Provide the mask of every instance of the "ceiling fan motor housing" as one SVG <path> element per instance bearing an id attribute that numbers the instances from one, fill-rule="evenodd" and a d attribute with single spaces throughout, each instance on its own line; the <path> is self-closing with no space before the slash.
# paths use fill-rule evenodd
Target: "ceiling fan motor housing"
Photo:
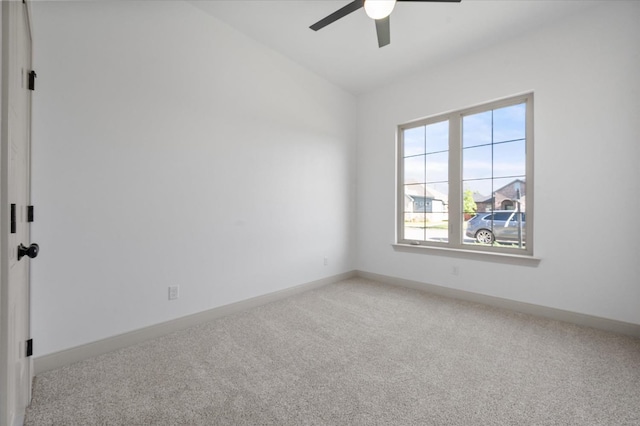
<path id="1" fill-rule="evenodd" d="M 433 2 L 459 2 L 462 0 L 355 0 L 310 26 L 312 30 L 317 31 L 334 22 L 363 7 L 368 16 L 375 20 L 379 48 L 390 44 L 390 22 L 389 17 L 395 6 L 396 1 Z"/>

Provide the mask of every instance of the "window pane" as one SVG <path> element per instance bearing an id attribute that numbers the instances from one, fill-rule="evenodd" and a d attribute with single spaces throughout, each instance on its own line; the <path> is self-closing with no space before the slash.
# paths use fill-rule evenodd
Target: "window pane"
<path id="1" fill-rule="evenodd" d="M 443 199 L 448 206 L 448 182 L 440 182 L 438 183 L 432 183 L 428 184 L 429 191 L 431 191 L 433 196 L 439 199 Z"/>
<path id="2" fill-rule="evenodd" d="M 445 151 L 449 149 L 449 121 L 444 121 L 442 122 L 436 123 L 426 126 L 426 152 L 431 153 Z"/>
<path id="3" fill-rule="evenodd" d="M 492 111 L 487 111 L 481 113 L 470 115 L 463 117 L 463 146 L 464 148 L 492 143 Z"/>
<path id="4" fill-rule="evenodd" d="M 449 241 L 449 222 L 445 219 L 446 215 L 443 213 L 427 213 L 427 222 L 425 227 L 426 241 L 433 241 L 445 243 Z"/>
<path id="5" fill-rule="evenodd" d="M 425 153 L 425 128 L 422 126 L 418 127 L 404 130 L 403 135 L 404 146 L 403 153 L 405 157 L 414 155 L 423 154 Z"/>
<path id="6" fill-rule="evenodd" d="M 526 236 L 524 219 L 513 212 L 519 210 L 524 213 L 526 209 L 526 186 L 524 178 L 513 178 L 491 179 L 492 194 L 484 200 L 479 196 L 475 199 L 477 215 L 463 224 L 465 244 L 475 244 L 521 248 L 526 248 Z M 487 181 L 465 181 L 465 187 L 486 190 Z M 491 214 L 495 209 L 496 213 Z"/>
<path id="7" fill-rule="evenodd" d="M 521 139 L 525 139 L 526 123 L 526 106 L 524 103 L 503 108 L 497 109 L 493 111 L 493 143 Z"/>
<path id="8" fill-rule="evenodd" d="M 517 202 L 520 201 L 520 210 L 525 212 L 526 204 L 526 186 L 524 180 L 524 176 L 520 179 L 515 179 L 511 178 L 499 179 L 494 179 L 495 210 L 513 210 L 517 209 Z M 518 199 L 518 194 L 521 197 Z"/>
<path id="9" fill-rule="evenodd" d="M 405 185 L 404 196 L 405 194 L 405 207 L 404 209 L 405 213 L 425 213 L 424 207 L 425 191 L 425 186 L 422 184 L 413 184 L 411 185 Z"/>
<path id="10" fill-rule="evenodd" d="M 480 179 L 478 180 L 471 180 L 463 182 L 464 192 L 470 191 L 473 200 L 476 204 L 477 208 L 477 211 L 487 211 L 492 209 L 485 210 L 480 208 L 481 205 L 490 205 L 493 191 L 493 179 Z"/>
<path id="11" fill-rule="evenodd" d="M 526 148 L 524 139 L 519 141 L 497 144 L 494 145 L 493 160 L 493 177 L 517 176 L 521 176 L 525 174 L 526 170 Z"/>
<path id="12" fill-rule="evenodd" d="M 442 153 L 430 154 L 426 155 L 426 183 L 439 182 L 444 182 L 448 181 L 448 152 L 440 152 Z"/>
<path id="13" fill-rule="evenodd" d="M 425 194 L 425 186 L 421 184 L 419 185 L 404 185 L 404 238 L 412 240 L 424 240 L 425 236 L 424 232 L 425 214 L 424 206 Z"/>
<path id="14" fill-rule="evenodd" d="M 405 221 L 404 232 L 404 239 L 408 240 L 421 241 L 425 241 L 425 229 L 423 225 L 424 221 L 424 213 L 421 219 L 417 219 L 413 221 Z"/>
<path id="15" fill-rule="evenodd" d="M 526 152 L 525 129 L 526 112 L 525 103 L 463 117 L 463 173 L 463 193 L 461 221 L 464 233 L 463 244 L 504 245 L 524 248 L 526 240 L 522 226 L 522 220 L 507 220 L 515 209 L 525 211 L 524 180 L 526 172 Z M 490 212 L 504 210 L 510 212 L 490 214 Z"/>
<path id="16" fill-rule="evenodd" d="M 426 197 L 425 228 L 425 238 L 427 241 L 448 242 L 448 184 L 442 183 L 437 185 L 426 185 L 425 193 Z"/>
<path id="17" fill-rule="evenodd" d="M 424 241 L 448 241 L 448 204 L 447 199 L 448 185 L 445 183 L 441 183 L 436 186 L 428 185 L 417 185 L 413 184 L 404 186 L 404 238 L 409 240 Z"/>
<path id="18" fill-rule="evenodd" d="M 447 211 L 448 201 L 447 191 L 448 191 L 448 183 L 442 183 L 438 185 L 426 185 L 425 195 L 430 202 L 431 207 L 428 211 L 428 213 L 441 213 Z M 447 220 L 446 216 L 442 216 L 440 220 Z"/>
<path id="19" fill-rule="evenodd" d="M 415 183 L 425 183 L 425 155 L 417 155 L 419 156 L 409 157 L 404 159 L 404 184 Z"/>
<path id="20" fill-rule="evenodd" d="M 492 178 L 492 145 L 486 146 L 479 146 L 471 148 L 463 148 L 463 179 L 466 180 L 482 178 Z"/>

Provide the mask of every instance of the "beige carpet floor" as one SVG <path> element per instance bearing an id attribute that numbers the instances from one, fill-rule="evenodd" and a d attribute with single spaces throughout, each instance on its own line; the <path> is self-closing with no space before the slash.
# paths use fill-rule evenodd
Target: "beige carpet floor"
<path id="1" fill-rule="evenodd" d="M 26 425 L 476 425 L 640 425 L 640 339 L 628 337 L 431 295 L 427 293 L 385 285 L 358 278 L 340 282 L 85 361 L 36 376 L 33 399 L 26 416 Z"/>

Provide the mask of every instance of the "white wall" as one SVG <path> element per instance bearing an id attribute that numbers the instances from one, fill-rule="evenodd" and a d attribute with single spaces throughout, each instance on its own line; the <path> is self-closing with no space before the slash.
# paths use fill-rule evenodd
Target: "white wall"
<path id="1" fill-rule="evenodd" d="M 358 187 L 358 269 L 365 271 L 623 321 L 640 324 L 640 241 L 637 217 L 640 210 L 640 128 L 637 121 L 640 113 L 640 3 L 616 1 L 573 18 L 554 23 L 538 32 L 505 42 L 430 71 L 418 74 L 359 98 Z M 535 255 L 543 259 L 537 267 L 487 261 L 474 258 L 397 252 L 392 249 L 395 229 L 395 126 L 410 120 L 477 104 L 529 90 L 535 91 Z M 450 274 L 453 265 L 459 266 L 459 276 Z"/>
<path id="2" fill-rule="evenodd" d="M 139 2 L 40 2 L 33 4 L 37 89 L 34 95 L 33 162 L 33 203 L 37 206 L 32 240 L 40 244 L 41 254 L 32 264 L 32 333 L 37 357 L 211 308 L 353 270 L 354 266 L 356 99 L 185 2 Z M 180 285 L 180 299 L 168 302 L 169 285 Z"/>
<path id="3" fill-rule="evenodd" d="M 41 244 L 41 255 L 32 264 L 32 329 L 37 357 L 150 325 L 357 268 L 361 270 L 640 324 L 640 248 L 635 217 L 640 209 L 639 135 L 636 117 L 640 116 L 640 32 L 635 25 L 640 12 L 638 2 L 617 2 L 425 72 L 356 99 L 187 3 L 161 2 L 38 2 L 34 4 L 36 90 L 34 94 L 33 201 L 37 208 L 32 240 Z M 535 216 L 535 254 L 543 259 L 537 267 L 468 258 L 394 252 L 395 172 L 395 125 L 414 119 L 529 90 L 535 90 Z M 167 286 L 180 285 L 181 299 L 168 302 Z M 450 274 L 453 265 L 460 267 L 458 277 Z"/>

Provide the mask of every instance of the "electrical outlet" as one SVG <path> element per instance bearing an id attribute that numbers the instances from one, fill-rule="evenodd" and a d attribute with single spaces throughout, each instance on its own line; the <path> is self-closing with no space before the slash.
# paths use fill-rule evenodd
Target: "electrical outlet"
<path id="1" fill-rule="evenodd" d="M 171 300 L 175 300 L 179 298 L 179 286 L 170 286 L 168 289 L 168 299 Z"/>
<path id="2" fill-rule="evenodd" d="M 459 267 L 457 266 L 452 266 L 451 270 L 451 274 L 455 276 L 459 275 Z"/>

